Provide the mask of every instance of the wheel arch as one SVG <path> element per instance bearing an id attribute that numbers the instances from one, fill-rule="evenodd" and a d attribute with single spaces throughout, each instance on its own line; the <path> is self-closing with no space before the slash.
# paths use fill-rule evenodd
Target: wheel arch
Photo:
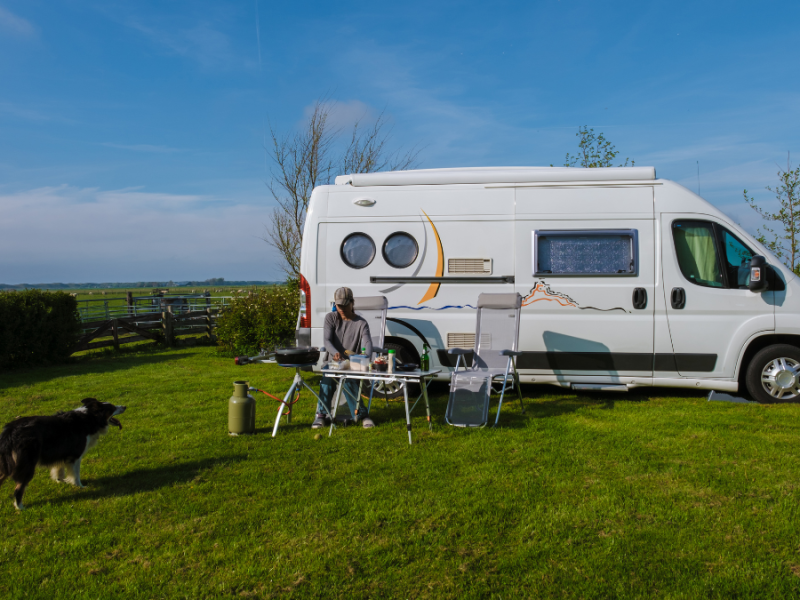
<path id="1" fill-rule="evenodd" d="M 784 334 L 764 334 L 756 337 L 750 340 L 743 352 L 737 368 L 737 373 L 736 377 L 739 384 L 739 392 L 746 391 L 746 372 L 752 358 L 761 350 L 769 346 L 779 344 L 786 344 L 794 346 L 800 349 L 800 335 Z"/>
<path id="2" fill-rule="evenodd" d="M 386 336 L 384 340 L 385 344 L 390 342 L 398 345 L 402 347 L 415 359 L 418 364 L 420 360 L 420 356 L 419 352 L 415 346 L 414 343 L 407 339 L 399 337 L 393 336 Z"/>

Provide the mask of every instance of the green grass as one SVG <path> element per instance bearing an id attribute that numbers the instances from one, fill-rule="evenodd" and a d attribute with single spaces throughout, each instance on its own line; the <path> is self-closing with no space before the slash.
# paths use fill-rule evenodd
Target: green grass
<path id="1" fill-rule="evenodd" d="M 466 431 L 443 424 L 447 387 L 439 386 L 433 394 L 434 431 L 428 432 L 421 407 L 414 418 L 414 446 L 407 444 L 402 404 L 376 404 L 374 431 L 349 426 L 317 441 L 309 426 L 315 409 L 308 393 L 296 406 L 293 422 L 269 437 L 277 405 L 257 394 L 257 436 L 227 436 L 227 402 L 237 378 L 274 393 L 287 390 L 293 371 L 265 365 L 235 366 L 208 346 L 86 359 L 69 366 L 4 373 L 0 377 L 0 420 L 73 408 L 85 395 L 127 405 L 122 431 L 112 430 L 82 463 L 83 490 L 52 482 L 44 470 L 38 472 L 25 497 L 28 510 L 17 514 L 12 505 L 11 484 L 0 488 L 0 595 L 4 598 L 143 598 L 268 597 L 515 598 L 521 597 L 632 598 L 786 598 L 800 595 L 800 531 L 798 527 L 798 405 L 769 406 L 708 403 L 700 393 L 650 390 L 624 395 L 576 395 L 548 387 L 523 387 L 528 409 L 523 416 L 516 401 L 505 406 L 500 428 Z"/>

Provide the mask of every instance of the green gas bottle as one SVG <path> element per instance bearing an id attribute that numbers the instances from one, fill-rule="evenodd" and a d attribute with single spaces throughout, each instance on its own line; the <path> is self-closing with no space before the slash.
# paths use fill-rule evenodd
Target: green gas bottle
<path id="1" fill-rule="evenodd" d="M 249 388 L 249 382 L 245 381 L 234 381 L 234 394 L 229 400 L 228 425 L 229 435 L 251 434 L 255 433 L 255 401 L 253 397 L 248 394 Z"/>

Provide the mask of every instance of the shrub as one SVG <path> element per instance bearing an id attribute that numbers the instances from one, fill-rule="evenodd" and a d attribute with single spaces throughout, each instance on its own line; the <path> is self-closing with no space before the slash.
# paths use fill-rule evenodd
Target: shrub
<path id="1" fill-rule="evenodd" d="M 251 291 L 245 294 L 238 294 L 229 306 L 220 316 L 217 323 L 216 334 L 219 344 L 228 350 L 238 355 L 247 355 L 256 354 L 260 348 L 271 349 L 293 342 L 299 310 L 299 295 L 296 285 L 285 285 Z"/>
<path id="2" fill-rule="evenodd" d="M 48 363 L 64 361 L 68 358 L 81 333 L 81 322 L 76 299 L 65 292 L 45 292 L 34 288 L 24 291 L 0 293 L 0 368 L 44 362 Z"/>

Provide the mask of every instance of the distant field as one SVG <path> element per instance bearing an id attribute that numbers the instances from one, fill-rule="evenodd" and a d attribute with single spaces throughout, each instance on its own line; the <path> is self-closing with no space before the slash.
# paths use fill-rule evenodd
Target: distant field
<path id="1" fill-rule="evenodd" d="M 205 290 L 209 291 L 212 297 L 228 297 L 233 295 L 240 290 L 249 290 L 255 288 L 260 289 L 274 287 L 274 285 L 264 285 L 260 286 L 216 286 L 202 287 L 198 286 L 190 287 L 135 288 L 120 289 L 116 288 L 110 289 L 70 289 L 62 290 L 68 293 L 76 294 L 77 300 L 94 300 L 118 298 L 125 298 L 128 291 L 132 292 L 135 297 L 152 295 L 154 289 L 169 290 L 170 295 L 202 294 Z"/>

